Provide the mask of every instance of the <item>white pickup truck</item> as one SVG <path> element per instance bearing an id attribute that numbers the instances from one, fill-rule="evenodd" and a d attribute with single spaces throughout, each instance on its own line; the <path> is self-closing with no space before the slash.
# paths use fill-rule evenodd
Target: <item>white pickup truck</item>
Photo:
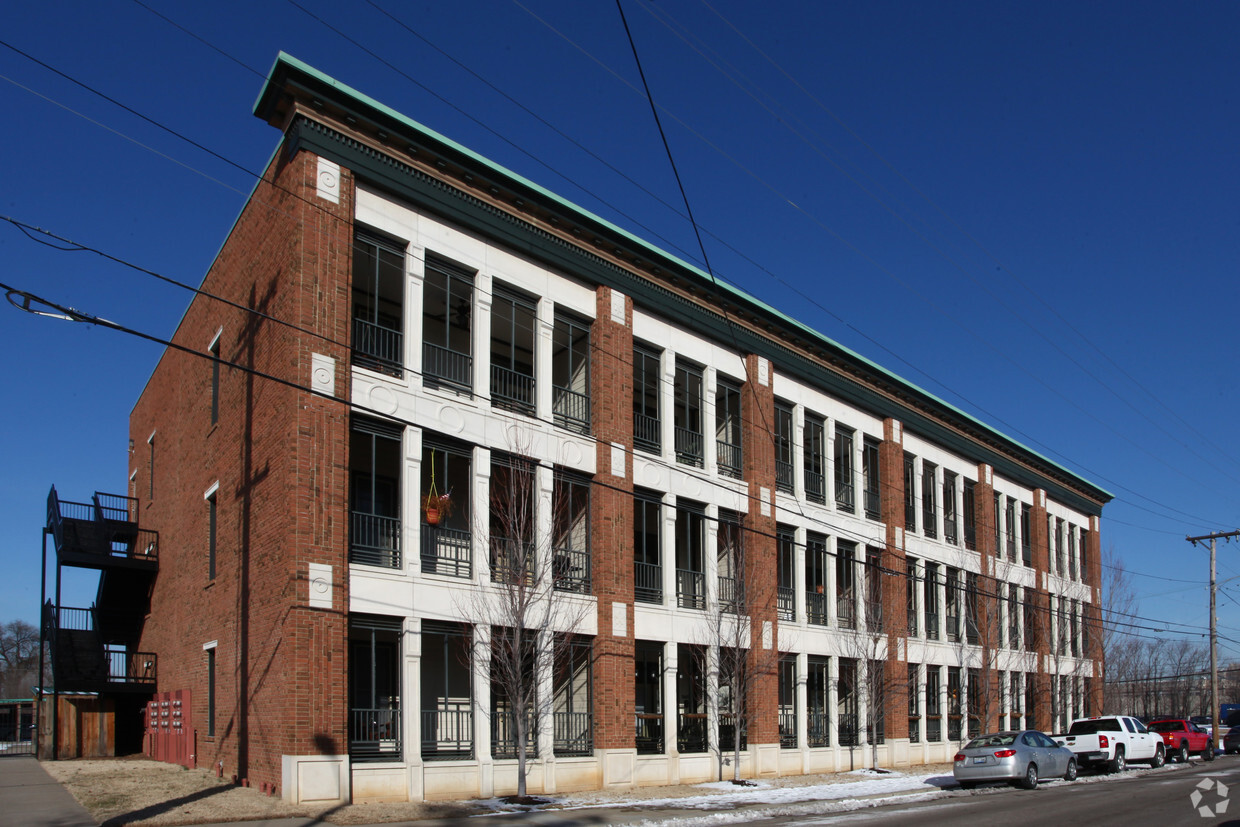
<path id="1" fill-rule="evenodd" d="M 1134 718 L 1123 716 L 1105 716 L 1078 719 L 1073 722 L 1066 734 L 1051 736 L 1057 743 L 1073 751 L 1077 759 L 1078 766 L 1104 765 L 1109 772 L 1121 772 L 1128 762 L 1147 762 L 1153 767 L 1161 767 L 1165 762 L 1165 754 L 1161 736 L 1148 731 L 1141 722 Z"/>

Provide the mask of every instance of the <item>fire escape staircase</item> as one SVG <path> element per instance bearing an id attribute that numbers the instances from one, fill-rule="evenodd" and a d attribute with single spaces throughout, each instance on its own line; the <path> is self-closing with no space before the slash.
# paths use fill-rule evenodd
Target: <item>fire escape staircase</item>
<path id="1" fill-rule="evenodd" d="M 51 651 L 54 682 L 59 692 L 148 693 L 155 691 L 157 658 L 155 653 L 136 651 L 150 603 L 150 594 L 158 568 L 158 534 L 139 528 L 135 498 L 96 492 L 88 504 L 60 500 L 53 486 L 48 497 L 48 534 L 53 538 L 58 567 L 67 566 L 97 570 L 100 576 L 95 603 L 89 608 L 58 606 L 49 598 L 43 609 L 43 633 Z"/>

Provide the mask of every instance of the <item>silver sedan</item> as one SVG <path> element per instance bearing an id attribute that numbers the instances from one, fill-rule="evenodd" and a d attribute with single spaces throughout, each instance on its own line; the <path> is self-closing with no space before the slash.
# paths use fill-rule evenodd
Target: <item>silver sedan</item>
<path id="1" fill-rule="evenodd" d="M 984 782 L 1003 782 L 1014 783 L 1026 789 L 1035 789 L 1040 779 L 1061 778 L 1069 781 L 1076 780 L 1078 769 L 1073 751 L 1060 746 L 1039 730 L 1001 732 L 984 735 L 971 741 L 954 756 L 953 777 L 965 790 Z"/>

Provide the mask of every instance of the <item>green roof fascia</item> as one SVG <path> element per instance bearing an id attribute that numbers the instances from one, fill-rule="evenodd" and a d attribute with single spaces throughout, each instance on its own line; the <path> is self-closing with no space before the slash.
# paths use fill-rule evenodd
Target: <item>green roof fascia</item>
<path id="1" fill-rule="evenodd" d="M 600 217 L 335 79 L 282 51 L 278 56 L 253 107 L 254 115 L 270 121 L 283 85 L 292 75 L 300 74 L 314 86 L 335 92 L 368 110 L 371 117 L 377 112 L 384 119 L 418 134 L 419 138 L 434 143 L 504 179 L 541 197 L 587 223 L 596 225 L 697 279 L 704 285 L 729 294 L 738 302 L 757 309 L 777 322 L 819 342 L 858 365 L 905 389 L 935 406 L 1010 445 L 1042 464 L 1055 469 L 1094 491 L 1100 500 L 1109 501 L 1114 495 L 1085 478 L 962 410 L 805 324 L 781 312 L 759 299 Z"/>

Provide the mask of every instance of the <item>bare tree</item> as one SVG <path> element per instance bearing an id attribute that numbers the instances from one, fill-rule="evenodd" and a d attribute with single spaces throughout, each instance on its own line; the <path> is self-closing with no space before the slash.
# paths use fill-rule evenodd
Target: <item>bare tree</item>
<path id="1" fill-rule="evenodd" d="M 558 668 L 571 686 L 575 685 L 580 643 L 574 635 L 589 613 L 590 574 L 587 541 L 589 482 L 555 474 L 550 491 L 540 491 L 539 466 L 526 451 L 494 456 L 485 536 L 489 537 L 489 587 L 475 591 L 464 608 L 465 615 L 490 625 L 491 635 L 475 637 L 469 655 L 475 662 L 489 663 L 493 708 L 482 713 L 491 715 L 494 751 L 517 759 L 517 797 L 526 797 L 528 762 L 538 739 L 538 722 L 553 720 Z M 550 520 L 539 521 L 549 511 Z"/>
<path id="2" fill-rule="evenodd" d="M 40 641 L 39 630 L 31 624 L 16 618 L 0 626 L 0 697 L 13 698 L 27 697 L 38 680 Z"/>

